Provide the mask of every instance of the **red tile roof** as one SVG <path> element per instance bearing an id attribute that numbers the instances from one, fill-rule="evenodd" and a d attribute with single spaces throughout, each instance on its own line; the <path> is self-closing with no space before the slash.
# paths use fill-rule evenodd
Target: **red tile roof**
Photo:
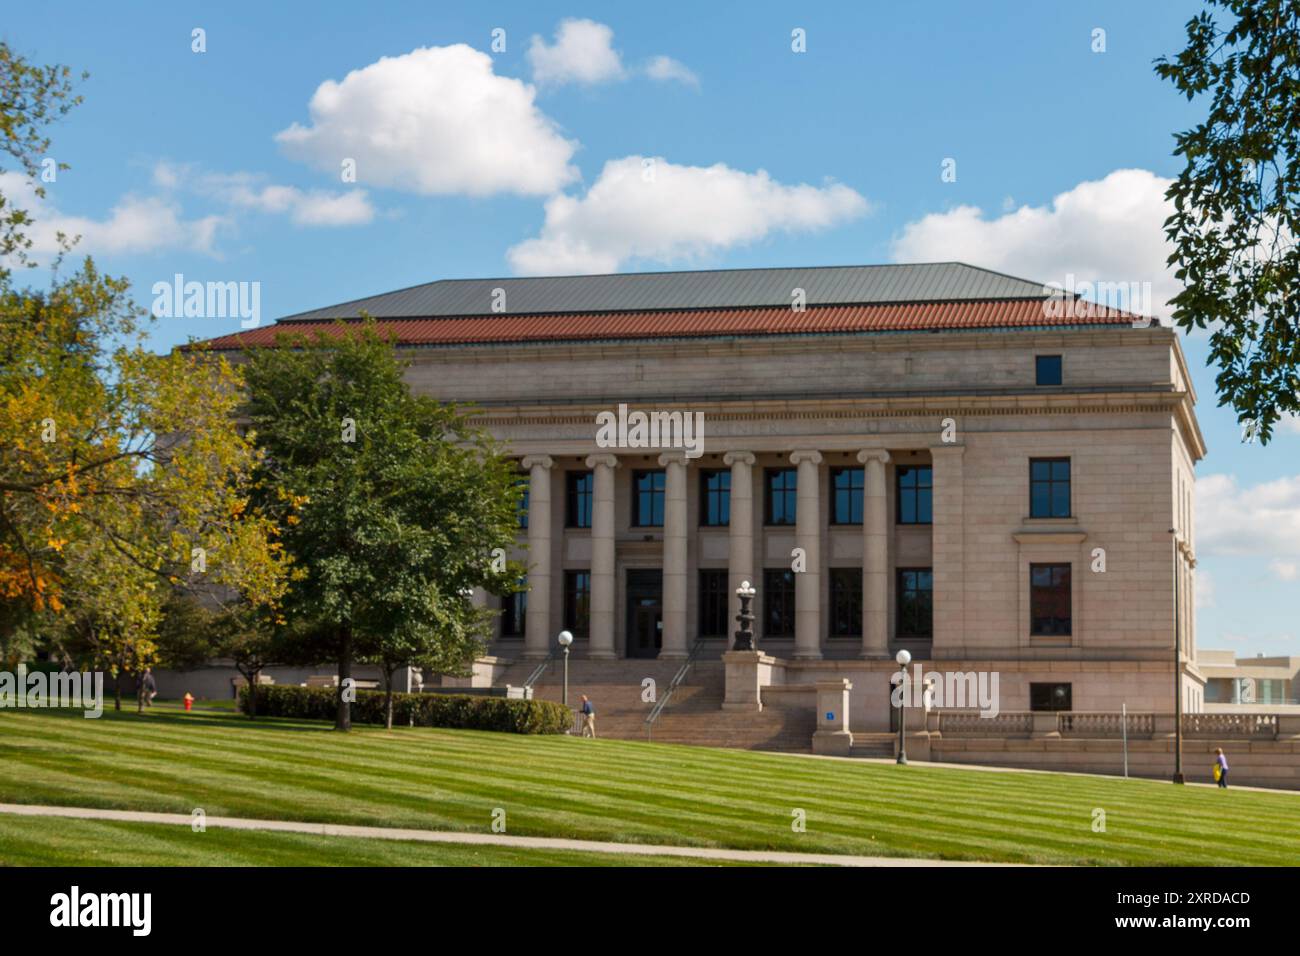
<path id="1" fill-rule="evenodd" d="M 380 334 L 394 334 L 399 345 L 426 346 L 560 342 L 691 337 L 748 336 L 904 331 L 925 331 L 1130 325 L 1139 316 L 1086 302 L 1054 303 L 1061 311 L 1071 307 L 1071 315 L 1050 316 L 1043 300 L 1018 299 L 925 303 L 813 306 L 800 313 L 787 307 L 654 311 L 384 319 L 375 320 Z M 313 334 L 318 329 L 335 336 L 343 328 L 336 322 L 318 320 L 286 321 L 197 343 L 196 347 L 227 350 L 273 345 L 281 333 Z M 360 325 L 355 319 L 345 325 Z"/>

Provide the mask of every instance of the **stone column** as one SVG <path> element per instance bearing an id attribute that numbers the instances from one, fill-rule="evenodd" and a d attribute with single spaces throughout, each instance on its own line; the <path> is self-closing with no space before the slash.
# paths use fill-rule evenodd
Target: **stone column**
<path id="1" fill-rule="evenodd" d="M 790 460 L 797 468 L 796 546 L 804 551 L 806 562 L 805 570 L 795 574 L 796 626 L 794 658 L 799 659 L 820 659 L 822 633 L 820 609 L 820 545 L 821 523 L 819 479 L 818 467 L 822 460 L 821 454 L 814 450 L 800 450 L 792 453 Z"/>
<path id="2" fill-rule="evenodd" d="M 882 449 L 866 449 L 859 452 L 858 459 L 864 466 L 863 537 L 863 643 L 861 656 L 865 658 L 888 658 L 889 652 L 888 618 L 889 600 L 889 565 L 888 544 L 890 527 L 886 478 L 886 465 L 890 459 L 889 453 Z"/>
<path id="3" fill-rule="evenodd" d="M 616 571 L 614 470 L 618 467 L 617 457 L 612 454 L 596 454 L 586 458 L 586 465 L 593 470 L 592 520 L 591 535 L 591 586 L 588 655 L 590 659 L 611 659 L 617 656 L 615 644 L 615 575 Z"/>
<path id="4" fill-rule="evenodd" d="M 740 612 L 740 603 L 735 591 L 747 580 L 756 588 L 762 585 L 755 578 L 753 563 L 753 486 L 752 471 L 756 458 L 749 451 L 731 451 L 724 455 L 723 463 L 731 468 L 729 512 L 729 607 L 727 639 L 730 648 L 731 634 L 738 626 L 736 619 Z"/>
<path id="5" fill-rule="evenodd" d="M 946 648 L 951 651 L 966 644 L 964 633 L 964 445 L 946 444 L 931 447 L 933 484 L 932 501 L 933 636 L 932 649 Z"/>
<path id="6" fill-rule="evenodd" d="M 674 659 L 687 657 L 687 575 L 688 561 L 687 532 L 688 526 L 686 476 L 686 459 L 683 451 L 668 451 L 659 456 L 659 464 L 666 469 L 663 545 L 663 631 L 659 659 Z"/>
<path id="7" fill-rule="evenodd" d="M 524 658 L 544 658 L 550 650 L 551 634 L 550 606 L 552 551 L 551 507 L 551 472 L 554 462 L 550 456 L 536 455 L 523 458 L 522 464 L 529 472 L 528 545 L 528 593 L 525 627 Z"/>

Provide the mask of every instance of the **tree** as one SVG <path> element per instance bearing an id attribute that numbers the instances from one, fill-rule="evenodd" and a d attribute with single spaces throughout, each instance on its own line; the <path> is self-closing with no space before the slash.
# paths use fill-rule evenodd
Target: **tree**
<path id="1" fill-rule="evenodd" d="M 1296 242 L 1300 229 L 1300 0 L 1208 0 L 1210 7 L 1186 24 L 1187 46 L 1174 59 L 1158 58 L 1156 72 L 1190 99 L 1208 94 L 1211 106 L 1204 122 L 1176 135 L 1175 155 L 1184 157 L 1185 167 L 1166 194 L 1176 209 L 1164 226 L 1174 249 L 1168 261 L 1185 288 L 1173 299 L 1173 320 L 1185 330 L 1210 328 L 1210 361 L 1216 365 L 1220 404 L 1229 404 L 1266 444 L 1280 416 L 1300 412 L 1300 257 Z"/>
<path id="2" fill-rule="evenodd" d="M 340 324 L 310 337 L 279 337 L 277 347 L 254 350 L 244 370 L 249 395 L 245 411 L 263 458 L 259 471 L 257 506 L 283 526 L 283 545 L 301 572 L 283 600 L 284 615 L 307 630 L 323 658 L 338 662 L 339 690 L 336 730 L 350 729 L 349 688 L 354 660 L 377 660 L 395 668 L 401 662 L 432 661 L 461 669 L 484 645 L 486 617 L 463 596 L 473 588 L 512 589 L 522 569 L 503 558 L 516 539 L 518 495 L 515 470 L 483 430 L 473 427 L 463 410 L 410 393 L 394 349 L 369 322 L 361 326 Z"/>

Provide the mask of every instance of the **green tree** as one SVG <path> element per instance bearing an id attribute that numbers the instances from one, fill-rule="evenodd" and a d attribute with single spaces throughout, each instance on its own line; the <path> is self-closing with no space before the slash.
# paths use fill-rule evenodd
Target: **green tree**
<path id="1" fill-rule="evenodd" d="M 360 326 L 337 325 L 310 337 L 280 337 L 276 347 L 254 350 L 244 370 L 248 391 L 247 415 L 263 457 L 258 505 L 283 526 L 283 545 L 301 573 L 284 599 L 284 615 L 308 632 L 322 659 L 338 662 L 339 692 L 336 729 L 350 729 L 349 687 L 354 660 L 380 661 L 386 667 L 423 662 L 460 669 L 482 649 L 488 618 L 464 596 L 475 587 L 499 592 L 513 587 L 522 569 L 503 560 L 516 539 L 518 491 L 514 466 L 460 408 L 411 394 L 403 376 L 406 365 L 369 322 Z"/>
<path id="2" fill-rule="evenodd" d="M 1159 58 L 1154 69 L 1189 99 L 1209 96 L 1209 114 L 1203 122 L 1176 135 L 1175 155 L 1184 157 L 1184 168 L 1167 193 L 1176 210 L 1166 223 L 1166 235 L 1175 248 L 1168 261 L 1185 288 L 1173 299 L 1173 320 L 1185 330 L 1210 328 L 1210 361 L 1218 368 L 1216 382 L 1221 404 L 1230 404 L 1241 422 L 1254 425 L 1262 442 L 1269 441 L 1274 423 L 1284 414 L 1300 412 L 1300 251 L 1295 243 L 1300 233 L 1300 13 L 1300 0 L 1208 0 L 1210 6 L 1186 25 L 1187 46 L 1174 59 Z"/>

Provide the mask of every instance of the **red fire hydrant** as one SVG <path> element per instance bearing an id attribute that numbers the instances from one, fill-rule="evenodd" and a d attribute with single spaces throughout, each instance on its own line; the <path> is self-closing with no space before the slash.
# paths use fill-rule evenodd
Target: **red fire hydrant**
<path id="1" fill-rule="evenodd" d="M 194 698 L 188 691 L 183 697 L 185 711 L 191 711 Z"/>

